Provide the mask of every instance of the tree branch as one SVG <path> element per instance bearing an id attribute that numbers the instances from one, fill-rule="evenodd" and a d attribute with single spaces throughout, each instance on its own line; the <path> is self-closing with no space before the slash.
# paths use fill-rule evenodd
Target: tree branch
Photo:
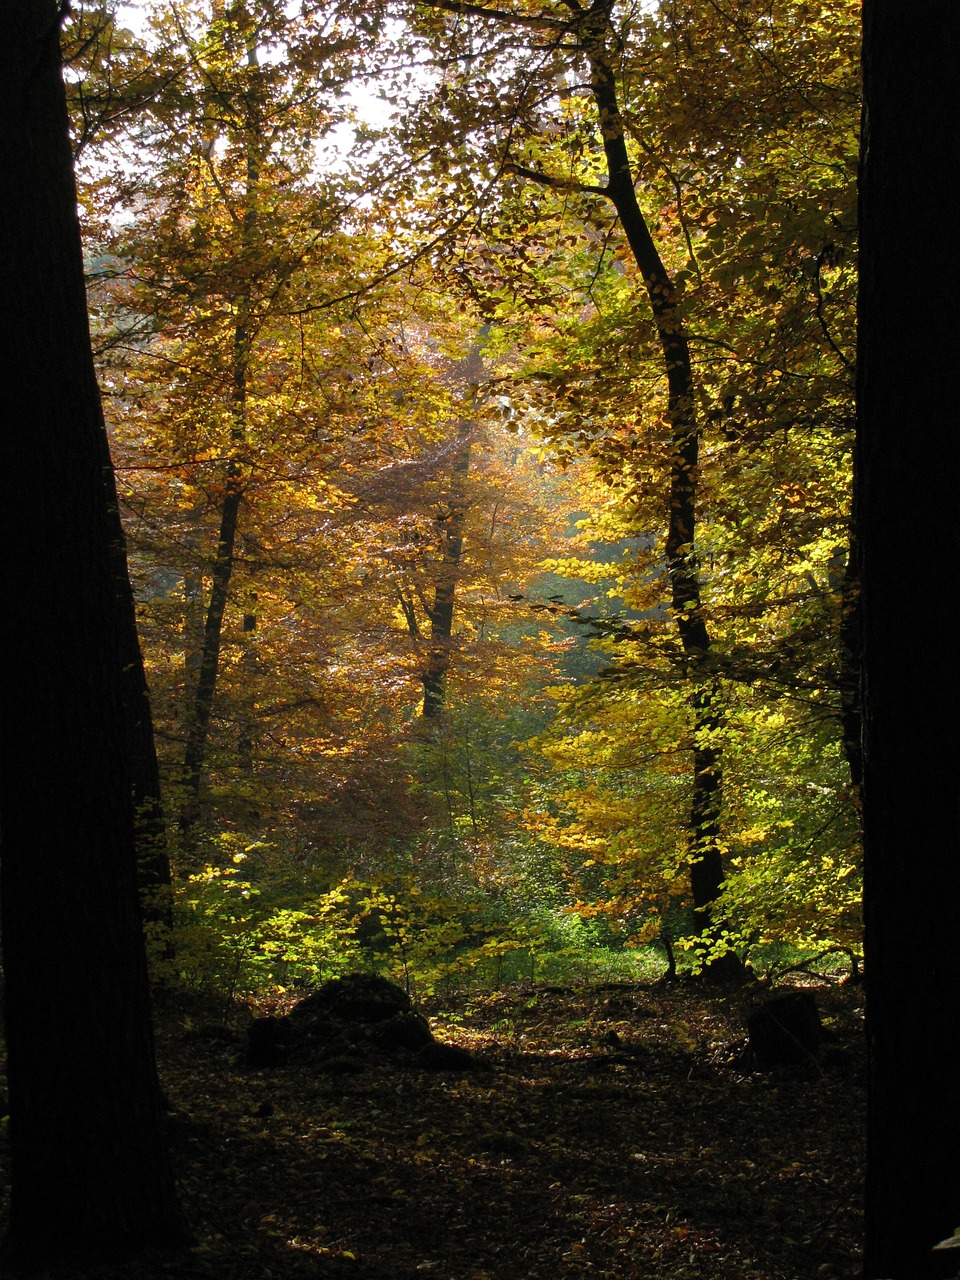
<path id="1" fill-rule="evenodd" d="M 544 15 L 539 16 L 526 14 L 512 10 L 502 10 L 475 3 L 465 3 L 461 0 L 419 0 L 424 8 L 437 9 L 459 15 L 469 15 L 483 18 L 513 26 L 520 25 L 538 29 L 567 30 L 570 24 Z"/>
<path id="2" fill-rule="evenodd" d="M 540 185 L 563 191 L 573 191 L 590 194 L 599 195 L 611 200 L 610 192 L 607 188 L 596 185 L 580 183 L 574 180 L 559 178 L 513 162 L 505 162 L 502 171 L 516 174 Z"/>

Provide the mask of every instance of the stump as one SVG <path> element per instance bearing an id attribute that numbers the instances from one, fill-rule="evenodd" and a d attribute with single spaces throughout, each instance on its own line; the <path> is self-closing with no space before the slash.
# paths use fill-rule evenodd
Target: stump
<path id="1" fill-rule="evenodd" d="M 815 996 L 809 990 L 792 990 L 771 998 L 752 1012 L 748 1020 L 749 1042 L 756 1065 L 763 1071 L 782 1064 L 796 1064 L 812 1060 L 816 1055 L 822 1040 L 822 1029 Z"/>

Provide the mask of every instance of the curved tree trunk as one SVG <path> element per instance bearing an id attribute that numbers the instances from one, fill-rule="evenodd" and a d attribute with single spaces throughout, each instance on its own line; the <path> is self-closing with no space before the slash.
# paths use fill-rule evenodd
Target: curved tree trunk
<path id="1" fill-rule="evenodd" d="M 608 198 L 615 208 L 644 283 L 658 335 L 668 387 L 667 416 L 673 433 L 666 552 L 672 607 L 692 689 L 690 701 L 693 722 L 692 793 L 688 828 L 691 889 L 697 926 L 706 939 L 717 936 L 722 923 L 714 919 L 713 905 L 723 889 L 724 873 L 720 839 L 722 803 L 722 756 L 718 739 L 724 715 L 715 681 L 697 672 L 711 645 L 702 604 L 699 569 L 695 552 L 700 434 L 689 345 L 679 308 L 677 290 L 655 246 L 637 200 L 617 92 L 613 58 L 610 53 L 612 0 L 596 0 L 587 8 L 575 0 L 563 0 L 571 16 L 564 24 L 553 11 L 537 16 L 484 4 L 466 4 L 461 0 L 421 0 L 425 5 L 455 13 L 468 12 L 512 28 L 539 27 L 556 37 L 559 30 L 568 31 L 589 62 L 593 97 L 606 160 L 608 186 L 585 189 Z M 727 953 L 708 966 L 713 977 L 735 977 L 742 971 L 736 955 Z M 521 165 L 506 164 L 505 168 L 548 186 L 573 186 Z"/>
<path id="2" fill-rule="evenodd" d="M 690 697 L 693 725 L 692 791 L 689 824 L 690 878 L 696 929 L 706 939 L 716 935 L 721 923 L 714 918 L 713 906 L 723 889 L 724 873 L 720 839 L 722 808 L 722 754 L 718 739 L 724 716 L 717 683 L 698 674 L 698 666 L 712 645 L 703 610 L 699 570 L 695 550 L 700 432 L 695 399 L 695 384 L 688 340 L 678 305 L 677 289 L 655 246 L 637 200 L 616 89 L 612 60 L 608 57 L 609 3 L 602 3 L 584 12 L 579 31 L 591 68 L 591 84 L 609 174 L 606 194 L 614 205 L 645 285 L 657 331 L 668 388 L 667 414 L 672 434 L 666 563 L 670 582 L 672 610 L 693 688 Z M 736 977 L 741 967 L 734 953 L 727 953 L 707 966 L 714 977 Z"/>

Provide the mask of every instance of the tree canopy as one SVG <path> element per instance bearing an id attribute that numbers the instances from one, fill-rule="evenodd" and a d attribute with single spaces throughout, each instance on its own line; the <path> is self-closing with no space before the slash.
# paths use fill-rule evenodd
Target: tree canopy
<path id="1" fill-rule="evenodd" d="M 168 804 L 177 817 L 174 893 L 189 914 L 189 883 L 252 884 L 297 911 L 353 877 L 459 897 L 523 934 L 589 920 L 616 948 L 646 945 L 664 930 L 699 968 L 770 946 L 859 953 L 856 682 L 849 631 L 856 584 L 849 535 L 858 26 L 854 6 L 663 4 L 657 10 L 524 4 L 369 7 L 158 6 L 136 33 L 96 6 L 78 14 L 69 37 L 95 333 L 131 554 Z"/>

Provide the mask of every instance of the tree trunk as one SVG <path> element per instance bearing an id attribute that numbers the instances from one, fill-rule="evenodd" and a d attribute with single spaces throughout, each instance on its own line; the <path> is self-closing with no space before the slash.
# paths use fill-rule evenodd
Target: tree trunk
<path id="1" fill-rule="evenodd" d="M 711 908 L 723 889 L 724 875 L 720 837 L 722 810 L 722 755 L 718 739 L 723 717 L 715 682 L 704 683 L 696 669 L 712 645 L 702 606 L 699 568 L 695 551 L 700 430 L 696 408 L 694 375 L 687 336 L 678 307 L 677 290 L 655 246 L 637 200 L 616 89 L 616 81 L 607 43 L 610 35 L 609 6 L 601 3 L 586 11 L 580 34 L 591 67 L 591 87 L 603 140 L 608 176 L 607 195 L 614 205 L 645 285 L 657 331 L 668 387 L 667 417 L 673 432 L 666 551 L 672 608 L 693 688 L 690 699 L 694 740 L 689 827 L 690 877 L 697 932 L 707 939 L 717 936 L 721 925 Z M 738 977 L 742 966 L 731 952 L 706 965 L 713 977 Z"/>
<path id="2" fill-rule="evenodd" d="M 857 522 L 860 545 L 864 701 L 863 808 L 865 848 L 865 967 L 869 1069 L 865 1278 L 917 1280 L 956 1273 L 956 1252 L 930 1253 L 933 1246 L 960 1225 L 960 1095 L 957 1088 L 956 1047 L 960 1042 L 960 812 L 960 670 L 951 640 L 956 628 L 956 573 L 960 559 L 957 370 L 960 366 L 960 256 L 957 251 L 955 193 L 960 185 L 960 7 L 952 0 L 864 0 L 864 112 L 861 142 L 857 474 Z"/>
<path id="3" fill-rule="evenodd" d="M 424 694 L 422 713 L 423 719 L 436 720 L 442 716 L 446 700 L 446 679 L 450 664 L 456 594 L 463 548 L 463 535 L 466 513 L 465 483 L 469 472 L 473 421 L 463 419 L 458 426 L 457 444 L 451 466 L 449 499 L 445 511 L 438 519 L 441 560 L 437 570 L 432 601 L 429 608 L 430 641 L 422 678 Z M 472 387 L 470 397 L 476 393 Z"/>
<path id="4" fill-rule="evenodd" d="M 209 730 L 217 687 L 224 620 L 235 560 L 235 546 L 245 485 L 240 456 L 245 452 L 247 435 L 247 399 L 251 349 L 252 303 L 248 290 L 237 298 L 237 312 L 233 335 L 230 400 L 231 423 L 230 438 L 231 453 L 227 461 L 217 546 L 212 568 L 210 597 L 206 612 L 196 685 L 188 720 L 187 740 L 181 774 L 182 797 L 178 821 L 181 849 L 189 860 L 196 846 L 196 825 L 200 817 L 203 778 L 207 760 Z M 241 262 L 246 270 L 253 260 L 257 229 L 257 205 L 261 176 L 261 137 L 257 114 L 258 98 L 255 92 L 250 100 L 250 115 L 246 127 L 246 164 L 243 215 L 240 234 Z M 256 45 L 247 48 L 247 64 L 252 70 L 258 66 Z"/>
<path id="5" fill-rule="evenodd" d="M 12 622 L 8 628 L 2 733 L 2 915 L 13 1181 L 6 1253 L 15 1263 L 39 1266 L 133 1254 L 147 1246 L 177 1244 L 185 1238 L 162 1136 L 136 875 L 134 784 L 141 763 L 131 757 L 131 741 L 148 733 L 141 678 L 129 673 L 137 651 L 129 581 L 119 581 L 124 559 L 87 325 L 81 249 L 58 42 L 58 10 L 54 0 L 25 0 L 9 9 L 5 26 L 7 70 L 0 93 L 0 168 L 6 182 L 0 208 L 0 241 L 7 321 L 0 345 L 3 387 L 7 398 L 3 506 Z"/>
<path id="6" fill-rule="evenodd" d="M 476 424 L 474 420 L 479 388 L 485 377 L 482 353 L 491 326 L 482 324 L 476 340 L 465 357 L 454 364 L 450 371 L 450 378 L 460 385 L 467 414 L 458 423 L 450 469 L 450 487 L 445 509 L 437 517 L 440 559 L 433 585 L 433 597 L 426 610 L 430 626 L 430 636 L 422 678 L 423 690 L 422 719 L 430 721 L 442 718 L 446 703 L 446 682 L 451 660 L 454 616 L 468 505 L 466 487 L 471 461 L 471 444 Z M 412 603 L 403 605 L 411 635 L 416 639 L 420 635 Z"/>
<path id="7" fill-rule="evenodd" d="M 127 749 L 132 771 L 131 783 L 135 812 L 135 832 L 138 881 L 145 922 L 168 932 L 172 924 L 172 886 L 167 823 L 163 803 L 159 765 L 154 737 L 151 704 L 137 632 L 136 616 L 128 573 L 125 540 L 119 512 L 119 505 L 106 430 L 101 430 L 98 437 L 108 517 L 113 523 L 111 566 L 126 646 L 122 667 L 126 711 Z"/>
<path id="8" fill-rule="evenodd" d="M 243 495 L 242 476 L 232 459 L 228 465 L 216 554 L 213 562 L 211 593 L 205 616 L 203 640 L 197 680 L 190 711 L 189 728 L 182 770 L 182 796 L 179 820 L 181 848 L 189 856 L 195 845 L 195 827 L 200 815 L 202 782 L 207 756 L 207 745 L 218 676 L 223 626 L 234 562 L 234 552 L 240 507 Z"/>
<path id="9" fill-rule="evenodd" d="M 848 555 L 841 587 L 841 609 L 839 635 L 840 660 L 839 665 L 839 689 L 841 701 L 841 723 L 843 747 L 853 789 L 859 798 L 863 775 L 861 685 L 861 614 L 856 533 L 852 529 Z"/>

